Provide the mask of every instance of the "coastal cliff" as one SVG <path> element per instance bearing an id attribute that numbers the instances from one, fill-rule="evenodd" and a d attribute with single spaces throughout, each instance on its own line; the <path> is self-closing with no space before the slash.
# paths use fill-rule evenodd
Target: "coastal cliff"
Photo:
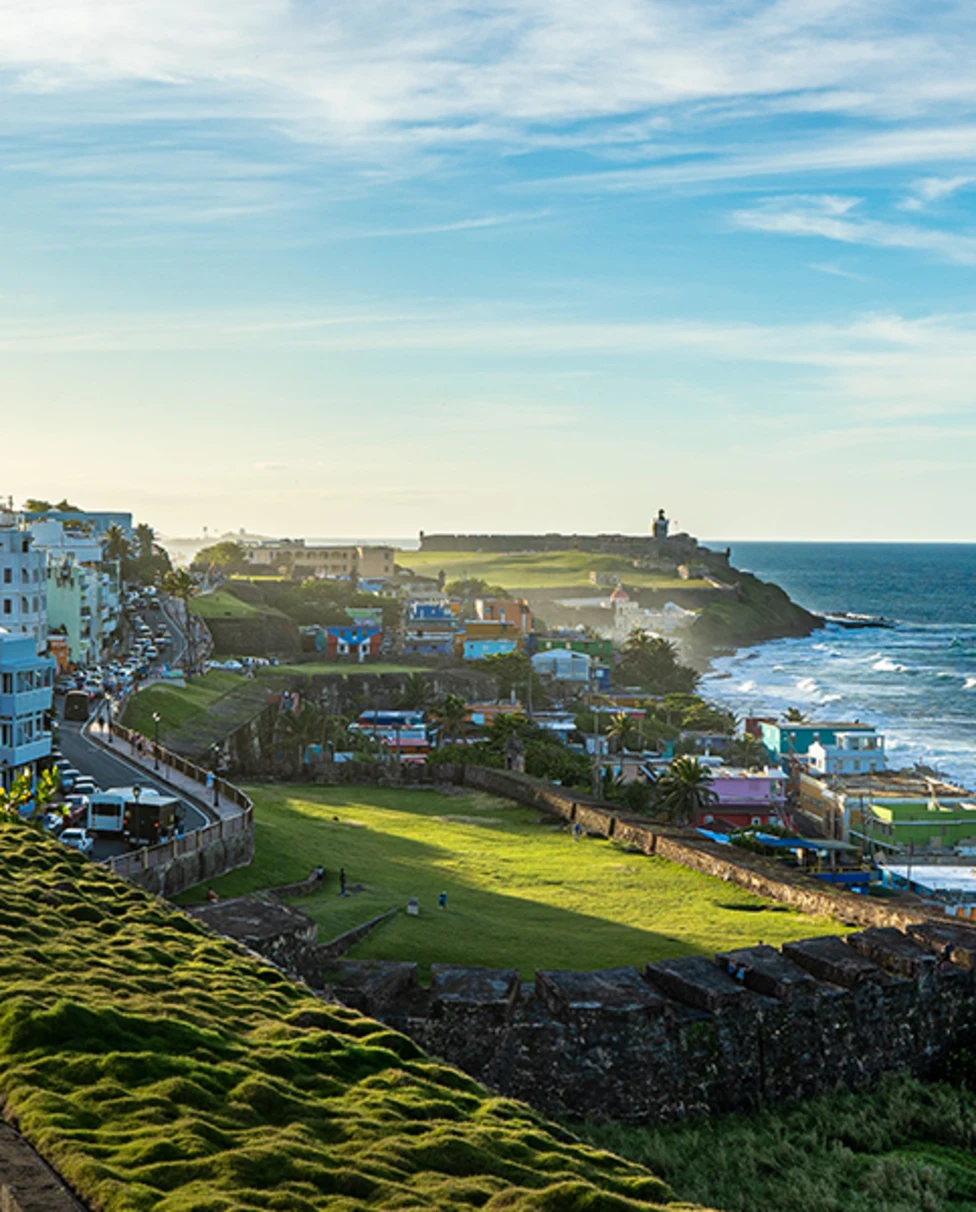
<path id="1" fill-rule="evenodd" d="M 824 620 L 798 605 L 776 584 L 762 581 L 753 575 L 727 567 L 722 577 L 734 590 L 706 604 L 687 628 L 682 638 L 694 656 L 705 657 L 780 638 L 801 638 L 824 626 Z"/>

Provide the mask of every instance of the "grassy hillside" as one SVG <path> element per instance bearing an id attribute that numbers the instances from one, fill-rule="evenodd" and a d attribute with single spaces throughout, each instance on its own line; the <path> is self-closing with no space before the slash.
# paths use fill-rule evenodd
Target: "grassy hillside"
<path id="1" fill-rule="evenodd" d="M 744 890 L 661 859 L 631 854 L 604 840 L 587 838 L 576 844 L 568 831 L 540 821 L 535 811 L 483 794 L 450 795 L 424 790 L 252 786 L 257 826 L 254 864 L 214 882 L 218 893 L 229 896 L 302 878 L 319 862 L 328 870 L 324 892 L 301 900 L 300 908 L 318 922 L 320 939 L 327 939 L 417 895 L 422 915 L 398 914 L 356 947 L 352 957 L 417 961 L 424 973 L 432 961 L 517 968 L 531 981 L 537 968 L 596 968 L 652 962 L 667 957 L 750 945 L 762 940 L 773 943 L 843 930 L 838 923 L 770 905 Z M 336 877 L 343 865 L 350 885 L 364 884 L 364 891 L 340 899 Z M 446 912 L 436 908 L 440 891 L 449 893 Z M 207 889 L 198 889 L 186 897 L 201 900 Z"/>
<path id="2" fill-rule="evenodd" d="M 523 1212 L 632 1212 L 670 1204 L 671 1192 L 645 1169 L 579 1143 L 520 1104 L 493 1097 L 461 1073 L 427 1059 L 412 1042 L 351 1011 L 325 1004 L 187 918 L 21 823 L 2 822 L 0 834 L 0 1101 L 31 1142 L 59 1169 L 95 1212 L 353 1212 L 364 1209 Z"/>
<path id="3" fill-rule="evenodd" d="M 281 614 L 269 607 L 244 601 L 224 588 L 211 593 L 202 595 L 191 600 L 191 611 L 208 621 L 213 618 L 254 618 L 262 614 Z"/>
<path id="4" fill-rule="evenodd" d="M 680 1195 L 717 1204 L 731 1212 L 924 1212 L 976 1212 L 976 1100 L 972 1094 L 943 1084 L 926 1085 L 904 1074 L 890 1074 L 869 1094 L 838 1094 L 754 1116 L 738 1116 L 649 1128 L 594 1124 L 585 1129 L 588 1138 L 652 1168 L 669 1181 Z"/>
<path id="5" fill-rule="evenodd" d="M 635 570 L 632 560 L 622 556 L 568 550 L 525 554 L 481 552 L 426 552 L 404 551 L 398 553 L 397 563 L 421 575 L 436 576 L 441 569 L 449 579 L 480 578 L 492 584 L 511 589 L 535 589 L 561 587 L 579 587 L 598 592 L 589 580 L 589 571 L 616 572 L 630 585 L 660 588 L 689 588 L 689 583 L 678 578 Z"/>
<path id="6" fill-rule="evenodd" d="M 735 572 L 737 595 L 722 594 L 703 608 L 686 633 L 692 647 L 702 652 L 731 649 L 778 638 L 806 636 L 823 622 L 792 601 L 778 585 L 761 581 L 751 574 Z"/>
<path id="7" fill-rule="evenodd" d="M 221 741 L 227 733 L 255 716 L 265 706 L 267 690 L 275 684 L 272 679 L 245 679 L 239 674 L 211 671 L 182 687 L 157 683 L 131 697 L 125 707 L 121 722 L 151 739 L 155 736 L 153 713 L 160 714 L 159 737 L 161 744 L 178 752 L 193 755 L 204 754 L 212 743 Z M 280 680 L 284 685 L 291 679 L 283 674 Z"/>

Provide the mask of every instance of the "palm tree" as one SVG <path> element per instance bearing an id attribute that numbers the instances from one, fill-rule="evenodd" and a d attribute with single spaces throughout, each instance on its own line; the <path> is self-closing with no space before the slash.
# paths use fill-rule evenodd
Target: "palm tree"
<path id="1" fill-rule="evenodd" d="M 131 557 L 132 551 L 132 546 L 124 530 L 116 524 L 112 524 L 107 528 L 104 538 L 105 545 L 104 550 L 106 560 L 122 562 Z"/>
<path id="2" fill-rule="evenodd" d="M 431 704 L 433 697 L 431 685 L 427 677 L 420 673 L 410 673 L 406 678 L 399 696 L 399 704 L 402 708 L 421 710 L 425 709 Z"/>
<path id="3" fill-rule="evenodd" d="M 456 740 L 463 730 L 463 725 L 468 714 L 467 704 L 462 696 L 451 693 L 432 709 L 431 713 L 441 726 L 438 744 Z"/>
<path id="4" fill-rule="evenodd" d="M 309 768 L 308 751 L 310 746 L 320 744 L 322 740 L 325 718 L 319 708 L 310 702 L 305 702 L 296 710 L 283 710 L 278 714 L 277 728 L 279 740 L 290 750 L 297 753 L 297 767 Z"/>
<path id="5" fill-rule="evenodd" d="M 144 523 L 140 523 L 135 529 L 135 534 L 138 551 L 140 558 L 147 559 L 152 556 L 155 539 L 155 533 L 152 527 Z"/>
<path id="6" fill-rule="evenodd" d="M 651 651 L 653 637 L 646 630 L 635 624 L 623 645 L 624 654 L 642 655 Z"/>
<path id="7" fill-rule="evenodd" d="M 716 802 L 717 796 L 710 786 L 711 772 L 697 758 L 683 754 L 672 761 L 667 772 L 657 780 L 658 803 L 666 818 L 676 824 L 686 824 L 694 821 L 699 813 Z"/>
<path id="8" fill-rule="evenodd" d="M 809 718 L 805 712 L 795 707 L 791 707 L 786 710 L 783 718 L 785 722 L 793 724 L 800 724 L 809 722 Z"/>
<path id="9" fill-rule="evenodd" d="M 194 667 L 194 648 L 192 630 L 190 620 L 189 601 L 200 592 L 198 584 L 191 574 L 182 569 L 169 572 L 160 580 L 163 592 L 183 602 L 184 630 L 187 651 L 185 664 L 187 673 L 191 674 Z"/>
<path id="10" fill-rule="evenodd" d="M 629 747 L 628 743 L 634 739 L 635 730 L 632 718 L 625 712 L 620 712 L 612 715 L 604 731 L 609 740 L 616 743 L 616 752 L 621 753 Z"/>
<path id="11" fill-rule="evenodd" d="M 759 769 L 767 765 L 769 761 L 769 753 L 762 741 L 750 733 L 744 733 L 733 741 L 729 747 L 729 758 L 735 763 L 747 769 Z"/>

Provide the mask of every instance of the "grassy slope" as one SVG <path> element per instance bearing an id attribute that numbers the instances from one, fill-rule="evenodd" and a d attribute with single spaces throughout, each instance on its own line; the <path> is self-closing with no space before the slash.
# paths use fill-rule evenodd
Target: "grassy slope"
<path id="1" fill-rule="evenodd" d="M 670 1192 L 646 1170 L 578 1143 L 519 1104 L 493 1097 L 465 1076 L 425 1058 L 412 1042 L 349 1010 L 327 1005 L 178 913 L 23 824 L 2 822 L 0 834 L 0 1093 L 6 1112 L 97 1212 L 318 1212 L 353 1212 L 358 1209 L 458 1210 L 482 1207 L 491 1212 L 624 1212 L 668 1202 Z"/>
<path id="2" fill-rule="evenodd" d="M 359 664 L 318 661 L 299 664 L 282 664 L 270 667 L 263 667 L 258 670 L 258 677 L 268 679 L 283 674 L 305 676 L 318 676 L 369 675 L 409 673 L 423 672 L 423 667 L 416 664 L 398 664 L 394 662 L 366 662 Z"/>
<path id="3" fill-rule="evenodd" d="M 421 900 L 421 916 L 399 915 L 373 933 L 350 954 L 354 957 L 413 960 L 425 970 L 431 961 L 518 968 L 531 980 L 536 968 L 596 968 L 645 963 L 672 956 L 754 944 L 760 939 L 773 944 L 843 929 L 836 923 L 776 907 L 758 913 L 764 902 L 744 890 L 659 859 L 629 853 L 596 838 L 574 843 L 567 831 L 544 824 L 528 809 L 480 794 L 457 796 L 400 789 L 252 787 L 257 823 L 257 853 L 253 865 L 214 882 L 217 891 L 227 896 L 301 878 L 320 862 L 328 872 L 325 892 L 299 901 L 299 907 L 318 922 L 320 939 L 326 940 L 415 895 Z M 362 883 L 366 890 L 343 899 L 337 896 L 337 870 L 344 866 L 350 885 Z M 448 891 L 448 910 L 436 909 L 437 894 Z M 186 895 L 200 900 L 206 889 Z"/>
<path id="4" fill-rule="evenodd" d="M 217 618 L 253 618 L 263 614 L 278 614 L 282 613 L 268 607 L 245 602 L 226 589 L 221 589 L 209 594 L 204 594 L 191 600 L 191 611 L 198 614 L 204 619 Z"/>
<path id="5" fill-rule="evenodd" d="M 513 589 L 535 589 L 561 587 L 579 587 L 597 593 L 598 589 L 589 582 L 590 570 L 619 573 L 628 585 L 662 588 L 702 588 L 700 581 L 691 583 L 672 577 L 637 570 L 626 557 L 568 550 L 528 554 L 480 552 L 423 552 L 405 551 L 398 553 L 398 563 L 421 575 L 435 575 L 443 568 L 449 580 L 471 577 L 481 578 L 491 584 Z"/>
<path id="6" fill-rule="evenodd" d="M 124 724 L 152 738 L 154 729 L 153 712 L 160 714 L 160 740 L 165 743 L 170 735 L 188 727 L 202 726 L 218 705 L 224 702 L 232 718 L 240 722 L 252 717 L 262 704 L 267 686 L 263 684 L 259 687 L 252 681 L 235 674 L 213 671 L 192 680 L 185 687 L 155 684 L 136 694 L 127 702 L 123 717 Z"/>
<path id="7" fill-rule="evenodd" d="M 925 1085 L 905 1075 L 888 1075 L 872 1094 L 838 1094 L 779 1111 L 652 1128 L 591 1124 L 584 1133 L 595 1143 L 654 1168 L 684 1197 L 712 1202 L 732 1212 L 935 1212 L 945 1209 L 976 1211 L 976 1101 L 972 1095 L 944 1085 Z"/>

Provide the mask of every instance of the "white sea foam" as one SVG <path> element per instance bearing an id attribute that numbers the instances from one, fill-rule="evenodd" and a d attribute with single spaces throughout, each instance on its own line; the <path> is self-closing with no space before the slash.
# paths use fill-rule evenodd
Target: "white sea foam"
<path id="1" fill-rule="evenodd" d="M 894 661 L 887 657 L 883 657 L 873 663 L 872 667 L 875 671 L 884 672 L 906 672 L 908 667 Z"/>
<path id="2" fill-rule="evenodd" d="M 818 685 L 815 679 L 811 677 L 798 678 L 795 684 L 798 690 L 810 694 L 814 694 L 818 689 Z"/>
<path id="3" fill-rule="evenodd" d="M 746 693 L 750 693 L 756 690 L 757 686 L 756 681 L 747 680 L 740 684 L 737 688 L 740 692 Z"/>
<path id="4" fill-rule="evenodd" d="M 976 689 L 976 677 L 971 676 L 966 678 L 962 689 L 970 690 L 968 689 Z"/>

